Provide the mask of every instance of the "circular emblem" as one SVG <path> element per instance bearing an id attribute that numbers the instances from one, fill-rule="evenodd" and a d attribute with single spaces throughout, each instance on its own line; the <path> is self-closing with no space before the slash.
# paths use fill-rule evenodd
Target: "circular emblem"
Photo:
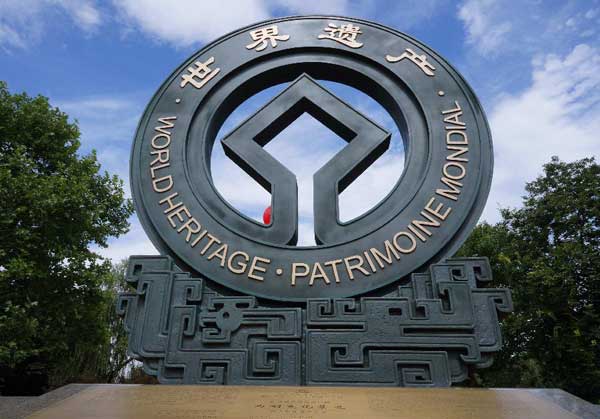
<path id="1" fill-rule="evenodd" d="M 404 34 L 372 22 L 348 18 L 315 16 L 278 19 L 260 23 L 231 33 L 206 46 L 175 71 L 161 87 L 148 106 L 138 128 L 131 156 L 131 184 L 138 215 L 154 245 L 181 265 L 234 290 L 270 299 L 300 301 L 310 298 L 350 297 L 392 284 L 452 254 L 460 247 L 478 220 L 490 189 L 493 159 L 491 136 L 482 108 L 466 82 L 445 60 L 426 46 Z M 263 146 L 305 112 L 313 116 L 345 140 L 347 145 L 314 174 L 314 221 L 317 246 L 295 247 L 298 225 L 297 181 L 292 173 L 266 151 Z M 390 146 L 390 133 L 321 86 L 320 80 L 336 81 L 360 90 L 376 100 L 392 117 L 403 137 L 406 154 L 404 167 L 398 167 L 399 180 L 388 196 L 373 209 L 348 223 L 339 221 L 338 195 Z M 226 155 L 270 192 L 272 205 L 268 224 L 257 222 L 239 213 L 218 193 L 212 181 L 210 158 L 213 146 L 223 147 Z M 279 83 L 288 83 L 283 91 L 216 144 L 216 136 L 228 115 L 252 95 Z"/>

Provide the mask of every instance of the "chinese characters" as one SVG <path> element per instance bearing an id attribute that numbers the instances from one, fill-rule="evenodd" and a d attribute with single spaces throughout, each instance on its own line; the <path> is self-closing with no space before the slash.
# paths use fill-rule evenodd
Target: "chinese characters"
<path id="1" fill-rule="evenodd" d="M 406 58 L 413 62 L 415 64 L 428 76 L 433 77 L 434 75 L 435 67 L 431 63 L 427 62 L 427 57 L 423 54 L 424 55 L 419 55 L 409 48 L 406 48 L 404 53 L 399 56 L 386 55 L 386 60 L 391 63 L 394 63 L 402 60 Z"/>
<path id="2" fill-rule="evenodd" d="M 359 26 L 349 23 L 338 25 L 328 22 L 328 26 L 323 29 L 324 33 L 318 34 L 318 40 L 329 39 L 352 48 L 361 48 L 364 44 L 358 41 L 359 35 L 363 33 Z M 210 57 L 205 62 L 199 61 L 195 61 L 186 71 L 181 77 L 180 85 L 182 88 L 190 84 L 196 89 L 200 89 L 220 72 L 220 68 L 212 68 L 209 66 L 215 63 L 215 57 Z M 253 50 L 259 52 L 265 50 L 270 44 L 273 49 L 277 47 L 279 42 L 285 42 L 291 39 L 290 34 L 280 34 L 279 29 L 277 25 L 272 25 L 253 30 L 248 33 L 252 42 L 245 46 L 247 50 Z M 436 68 L 428 61 L 428 57 L 424 54 L 419 54 L 410 48 L 406 48 L 400 56 L 386 55 L 385 58 L 389 63 L 395 63 L 407 59 L 417 66 L 425 74 L 430 77 L 434 77 Z"/>
<path id="3" fill-rule="evenodd" d="M 250 36 L 253 41 L 255 41 L 245 46 L 248 50 L 253 49 L 258 52 L 264 50 L 268 46 L 269 42 L 274 49 L 277 45 L 277 41 L 285 41 L 289 40 L 290 36 L 288 35 L 279 35 L 279 31 L 277 25 L 273 25 L 271 26 L 257 29 L 250 32 Z"/>
<path id="4" fill-rule="evenodd" d="M 357 39 L 358 35 L 362 33 L 359 26 L 355 26 L 350 23 L 338 26 L 330 22 L 327 27 L 322 30 L 328 33 L 327 35 L 323 34 L 318 35 L 318 39 L 329 39 L 340 43 L 353 48 L 359 48 L 363 46 L 363 43 L 358 42 Z"/>
<path id="5" fill-rule="evenodd" d="M 201 88 L 209 81 L 220 72 L 220 68 L 210 69 L 208 66 L 214 63 L 215 60 L 214 57 L 210 57 L 205 63 L 198 61 L 194 62 L 194 66 L 187 67 L 188 74 L 182 75 L 182 80 L 179 87 L 185 87 L 188 83 L 193 85 L 197 89 Z"/>

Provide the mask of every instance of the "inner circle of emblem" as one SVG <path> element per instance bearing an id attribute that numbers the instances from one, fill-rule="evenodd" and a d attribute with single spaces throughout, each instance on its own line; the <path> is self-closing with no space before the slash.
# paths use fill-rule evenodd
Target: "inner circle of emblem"
<path id="1" fill-rule="evenodd" d="M 181 265 L 229 288 L 268 299 L 300 301 L 320 297 L 348 297 L 385 287 L 452 254 L 460 247 L 478 220 L 490 188 L 492 163 L 492 143 L 486 119 L 475 95 L 456 70 L 431 49 L 404 34 L 372 22 L 340 17 L 315 16 L 272 20 L 241 29 L 207 45 L 176 70 L 161 87 L 148 106 L 138 128 L 131 156 L 131 181 L 134 200 L 140 221 L 156 247 Z M 303 113 L 309 113 L 345 140 L 347 145 L 314 174 L 315 235 L 318 246 L 294 247 L 297 234 L 297 190 L 294 175 L 262 147 Z M 391 193 L 373 209 L 348 223 L 339 222 L 338 195 L 389 147 L 390 133 L 324 88 L 318 80 L 332 80 L 359 89 L 373 98 L 390 113 L 405 141 L 406 163 L 397 170 L 402 174 Z M 272 221 L 268 226 L 243 216 L 222 198 L 213 185 L 210 169 L 210 154 L 216 146 L 272 194 Z M 253 94 L 279 83 L 288 83 L 285 89 L 217 143 L 216 136 L 227 116 Z"/>

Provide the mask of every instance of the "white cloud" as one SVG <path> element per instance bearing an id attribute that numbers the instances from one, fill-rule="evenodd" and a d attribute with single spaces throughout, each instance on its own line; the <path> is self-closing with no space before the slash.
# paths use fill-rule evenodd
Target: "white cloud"
<path id="1" fill-rule="evenodd" d="M 206 1 L 184 0 L 178 1 L 156 0 L 120 0 L 114 2 L 114 6 L 120 11 L 128 23 L 155 38 L 169 42 L 177 47 L 186 47 L 195 43 L 215 39 L 237 28 L 269 17 L 269 12 L 265 2 L 260 0 L 240 0 L 228 6 L 218 1 Z"/>
<path id="2" fill-rule="evenodd" d="M 16 30 L 5 24 L 0 22 L 0 46 L 11 47 L 23 49 L 26 47 L 26 41 L 18 34 Z"/>
<path id="3" fill-rule="evenodd" d="M 109 112 L 118 112 L 126 110 L 132 106 L 132 101 L 123 97 L 105 96 L 97 96 L 93 97 L 88 97 L 60 102 L 59 107 L 70 115 L 73 114 L 88 116 L 96 116 L 100 113 Z"/>
<path id="4" fill-rule="evenodd" d="M 532 180 L 542 172 L 542 165 L 550 160 L 551 156 L 556 155 L 566 162 L 600 154 L 600 74 L 597 70 L 600 65 L 600 49 L 582 44 L 563 57 L 551 54 L 533 62 L 532 84 L 519 94 L 501 97 L 491 113 L 490 121 L 495 147 L 495 174 L 490 197 L 482 219 L 492 222 L 499 220 L 498 207 L 517 206 L 521 204 L 525 183 Z"/>
<path id="5" fill-rule="evenodd" d="M 399 179 L 404 169 L 404 153 L 398 150 L 391 149 L 378 159 L 339 196 L 340 218 L 343 221 L 347 221 L 363 214 L 372 208 L 386 197 L 391 191 Z"/>
<path id="6" fill-rule="evenodd" d="M 101 23 L 102 19 L 99 11 L 91 0 L 50 0 L 50 3 L 54 3 L 62 7 L 82 30 L 87 31 L 94 31 Z"/>
<path id="7" fill-rule="evenodd" d="M 495 151 L 495 173 L 490 197 L 482 218 L 492 222 L 499 220 L 498 207 L 520 207 L 525 183 L 534 179 L 543 171 L 542 167 L 554 154 L 567 161 L 599 154 L 600 148 L 597 131 L 600 127 L 600 77 L 596 69 L 600 61 L 600 50 L 581 43 L 596 44 L 596 9 L 582 10 L 573 3 L 565 3 L 550 9 L 538 2 L 521 3 L 517 6 L 508 0 L 465 0 L 458 9 L 458 17 L 463 22 L 469 46 L 478 54 L 467 54 L 468 70 L 474 68 L 482 70 L 474 74 L 482 90 L 494 92 L 495 101 L 485 100 L 493 105 L 489 120 L 493 135 Z M 555 50 L 559 55 L 547 53 Z"/>
<path id="8" fill-rule="evenodd" d="M 68 114 L 72 120 L 77 120 L 81 134 L 81 154 L 87 154 L 94 148 L 97 152 L 97 158 L 101 165 L 101 170 L 118 175 L 124 182 L 124 187 L 127 198 L 131 196 L 129 181 L 129 172 L 128 163 L 130 150 L 136 127 L 143 109 L 145 98 L 141 98 L 134 95 L 99 95 L 90 97 L 58 101 L 55 104 L 60 110 Z"/>
<path id="9" fill-rule="evenodd" d="M 459 7 L 458 16 L 463 21 L 467 34 L 467 42 L 472 45 L 484 55 L 491 54 L 506 40 L 507 36 L 511 29 L 511 22 L 497 19 L 497 11 L 501 8 L 495 0 L 467 0 Z"/>
<path id="10" fill-rule="evenodd" d="M 167 0 L 113 0 L 113 3 L 131 29 L 137 29 L 159 40 L 166 41 L 178 47 L 185 47 L 198 43 L 210 41 L 234 29 L 276 16 L 305 15 L 327 15 L 350 16 L 376 20 L 405 30 L 432 17 L 442 9 L 440 0 L 406 0 L 400 3 L 396 0 L 364 0 L 360 1 L 340 0 L 237 0 L 234 7 L 223 7 L 223 3 L 213 2 L 195 2 L 191 0 L 182 0 L 171 3 Z"/>
<path id="11" fill-rule="evenodd" d="M 331 15 L 354 16 L 379 20 L 405 29 L 431 17 L 440 9 L 438 0 L 407 0 L 400 4 L 396 1 L 364 0 L 360 2 L 345 0 L 240 0 L 230 3 L 233 7 L 227 7 L 221 2 L 201 2 L 190 0 L 181 0 L 174 2 L 166 0 L 113 0 L 114 7 L 119 11 L 125 23 L 132 29 L 136 29 L 158 40 L 165 41 L 177 47 L 185 47 L 213 40 L 237 28 L 264 20 L 274 16 L 303 15 Z"/>
<path id="12" fill-rule="evenodd" d="M 383 1 L 367 0 L 359 3 L 348 0 L 239 0 L 227 2 L 201 2 L 193 0 L 113 0 L 111 5 L 104 5 L 96 0 L 1 0 L 0 5 L 0 46 L 7 48 L 24 48 L 39 41 L 52 25 L 57 25 L 56 16 L 66 15 L 74 24 L 87 33 L 94 33 L 104 21 L 115 18 L 125 25 L 124 33 L 137 30 L 157 40 L 168 42 L 176 47 L 185 47 L 213 40 L 237 28 L 276 16 L 316 14 L 346 15 L 382 19 L 388 23 L 406 28 L 432 16 L 439 8 L 439 0 L 408 0 L 400 6 L 394 1 Z M 382 16 L 382 9 L 387 12 Z"/>
<path id="13" fill-rule="evenodd" d="M 144 100 L 132 95 L 103 95 L 101 96 L 85 97 L 73 100 L 57 101 L 57 105 L 60 109 L 68 114 L 70 118 L 77 121 L 80 127 L 83 150 L 97 149 L 100 153 L 108 151 L 126 150 L 126 156 L 134 136 L 136 127 L 142 113 Z M 118 167 L 123 167 L 122 162 Z"/>
<path id="14" fill-rule="evenodd" d="M 109 241 L 108 247 L 104 248 L 94 246 L 91 250 L 96 252 L 102 256 L 112 260 L 114 264 L 133 255 L 155 255 L 159 253 L 148 238 L 136 216 L 133 216 L 130 220 L 131 226 L 130 231 L 126 234 L 118 238 L 114 238 Z"/>
<path id="15" fill-rule="evenodd" d="M 587 11 L 584 16 L 588 19 L 592 19 L 597 16 L 598 16 L 599 9 L 591 9 Z"/>
<path id="16" fill-rule="evenodd" d="M 297 246 L 315 246 L 314 231 L 314 227 L 312 222 L 299 222 L 298 227 L 298 239 Z"/>
<path id="17" fill-rule="evenodd" d="M 578 2 L 564 2 L 550 8 L 542 2 L 522 2 L 518 3 L 508 0 L 464 0 L 457 9 L 457 16 L 462 22 L 465 30 L 467 44 L 480 55 L 486 58 L 498 58 L 506 61 L 510 60 L 510 66 L 519 65 L 520 60 L 528 63 L 531 56 L 535 54 L 545 54 L 549 51 L 559 51 L 563 53 L 570 49 L 584 38 L 592 36 L 599 23 L 596 9 L 582 10 Z"/>
<path id="18" fill-rule="evenodd" d="M 274 0 L 267 0 L 266 2 L 271 10 L 278 6 L 290 13 L 307 15 L 312 14 L 321 14 L 342 15 L 349 11 L 351 6 L 348 0 L 329 0 L 325 1 L 321 0 L 282 0 L 278 1 Z"/>
<path id="19" fill-rule="evenodd" d="M 88 33 L 92 32 L 98 28 L 102 21 L 100 13 L 94 1 L 90 0 L 2 0 L 0 4 L 0 46 L 6 50 L 17 49 L 23 49 L 39 41 L 46 31 L 49 25 L 55 23 L 55 18 L 62 13 L 66 14 L 79 28 Z"/>

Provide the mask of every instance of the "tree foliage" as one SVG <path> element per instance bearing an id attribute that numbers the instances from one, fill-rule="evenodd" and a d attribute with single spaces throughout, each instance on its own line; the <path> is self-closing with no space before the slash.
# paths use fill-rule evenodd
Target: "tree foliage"
<path id="1" fill-rule="evenodd" d="M 495 286 L 511 288 L 516 311 L 503 321 L 504 348 L 498 355 L 492 368 L 478 372 L 474 377 L 481 385 L 492 387 L 554 387 L 563 389 L 593 402 L 600 403 L 600 167 L 592 157 L 566 164 L 555 157 L 544 168 L 544 173 L 534 181 L 527 184 L 522 209 L 501 209 L 502 221 L 494 225 L 482 224 L 477 227 L 459 252 L 460 256 L 488 256 L 492 265 Z"/>
<path id="2" fill-rule="evenodd" d="M 89 249 L 94 245 L 106 246 L 108 238 L 125 233 L 129 228 L 128 219 L 133 211 L 131 201 L 124 198 L 123 183 L 117 176 L 101 173 L 95 153 L 79 155 L 79 130 L 76 123 L 70 123 L 66 114 L 51 106 L 46 98 L 40 96 L 33 98 L 25 94 L 11 94 L 4 83 L 0 82 L 0 378 L 21 377 L 34 370 L 47 377 L 51 386 L 59 385 L 81 376 L 98 349 L 110 338 L 105 313 L 112 301 L 106 285 L 112 283 L 110 263 Z"/>
<path id="3" fill-rule="evenodd" d="M 133 362 L 133 358 L 129 357 L 127 353 L 128 335 L 125 329 L 124 321 L 117 315 L 116 308 L 119 294 L 130 290 L 126 280 L 127 260 L 125 259 L 113 265 L 109 276 L 110 282 L 106 284 L 106 289 L 110 296 L 110 304 L 107 306 L 105 314 L 105 321 L 108 327 L 110 338 L 105 342 L 105 346 L 98 351 L 99 358 L 96 364 L 96 370 L 95 375 L 101 382 L 112 383 L 121 380 L 124 375 L 124 370 Z"/>

